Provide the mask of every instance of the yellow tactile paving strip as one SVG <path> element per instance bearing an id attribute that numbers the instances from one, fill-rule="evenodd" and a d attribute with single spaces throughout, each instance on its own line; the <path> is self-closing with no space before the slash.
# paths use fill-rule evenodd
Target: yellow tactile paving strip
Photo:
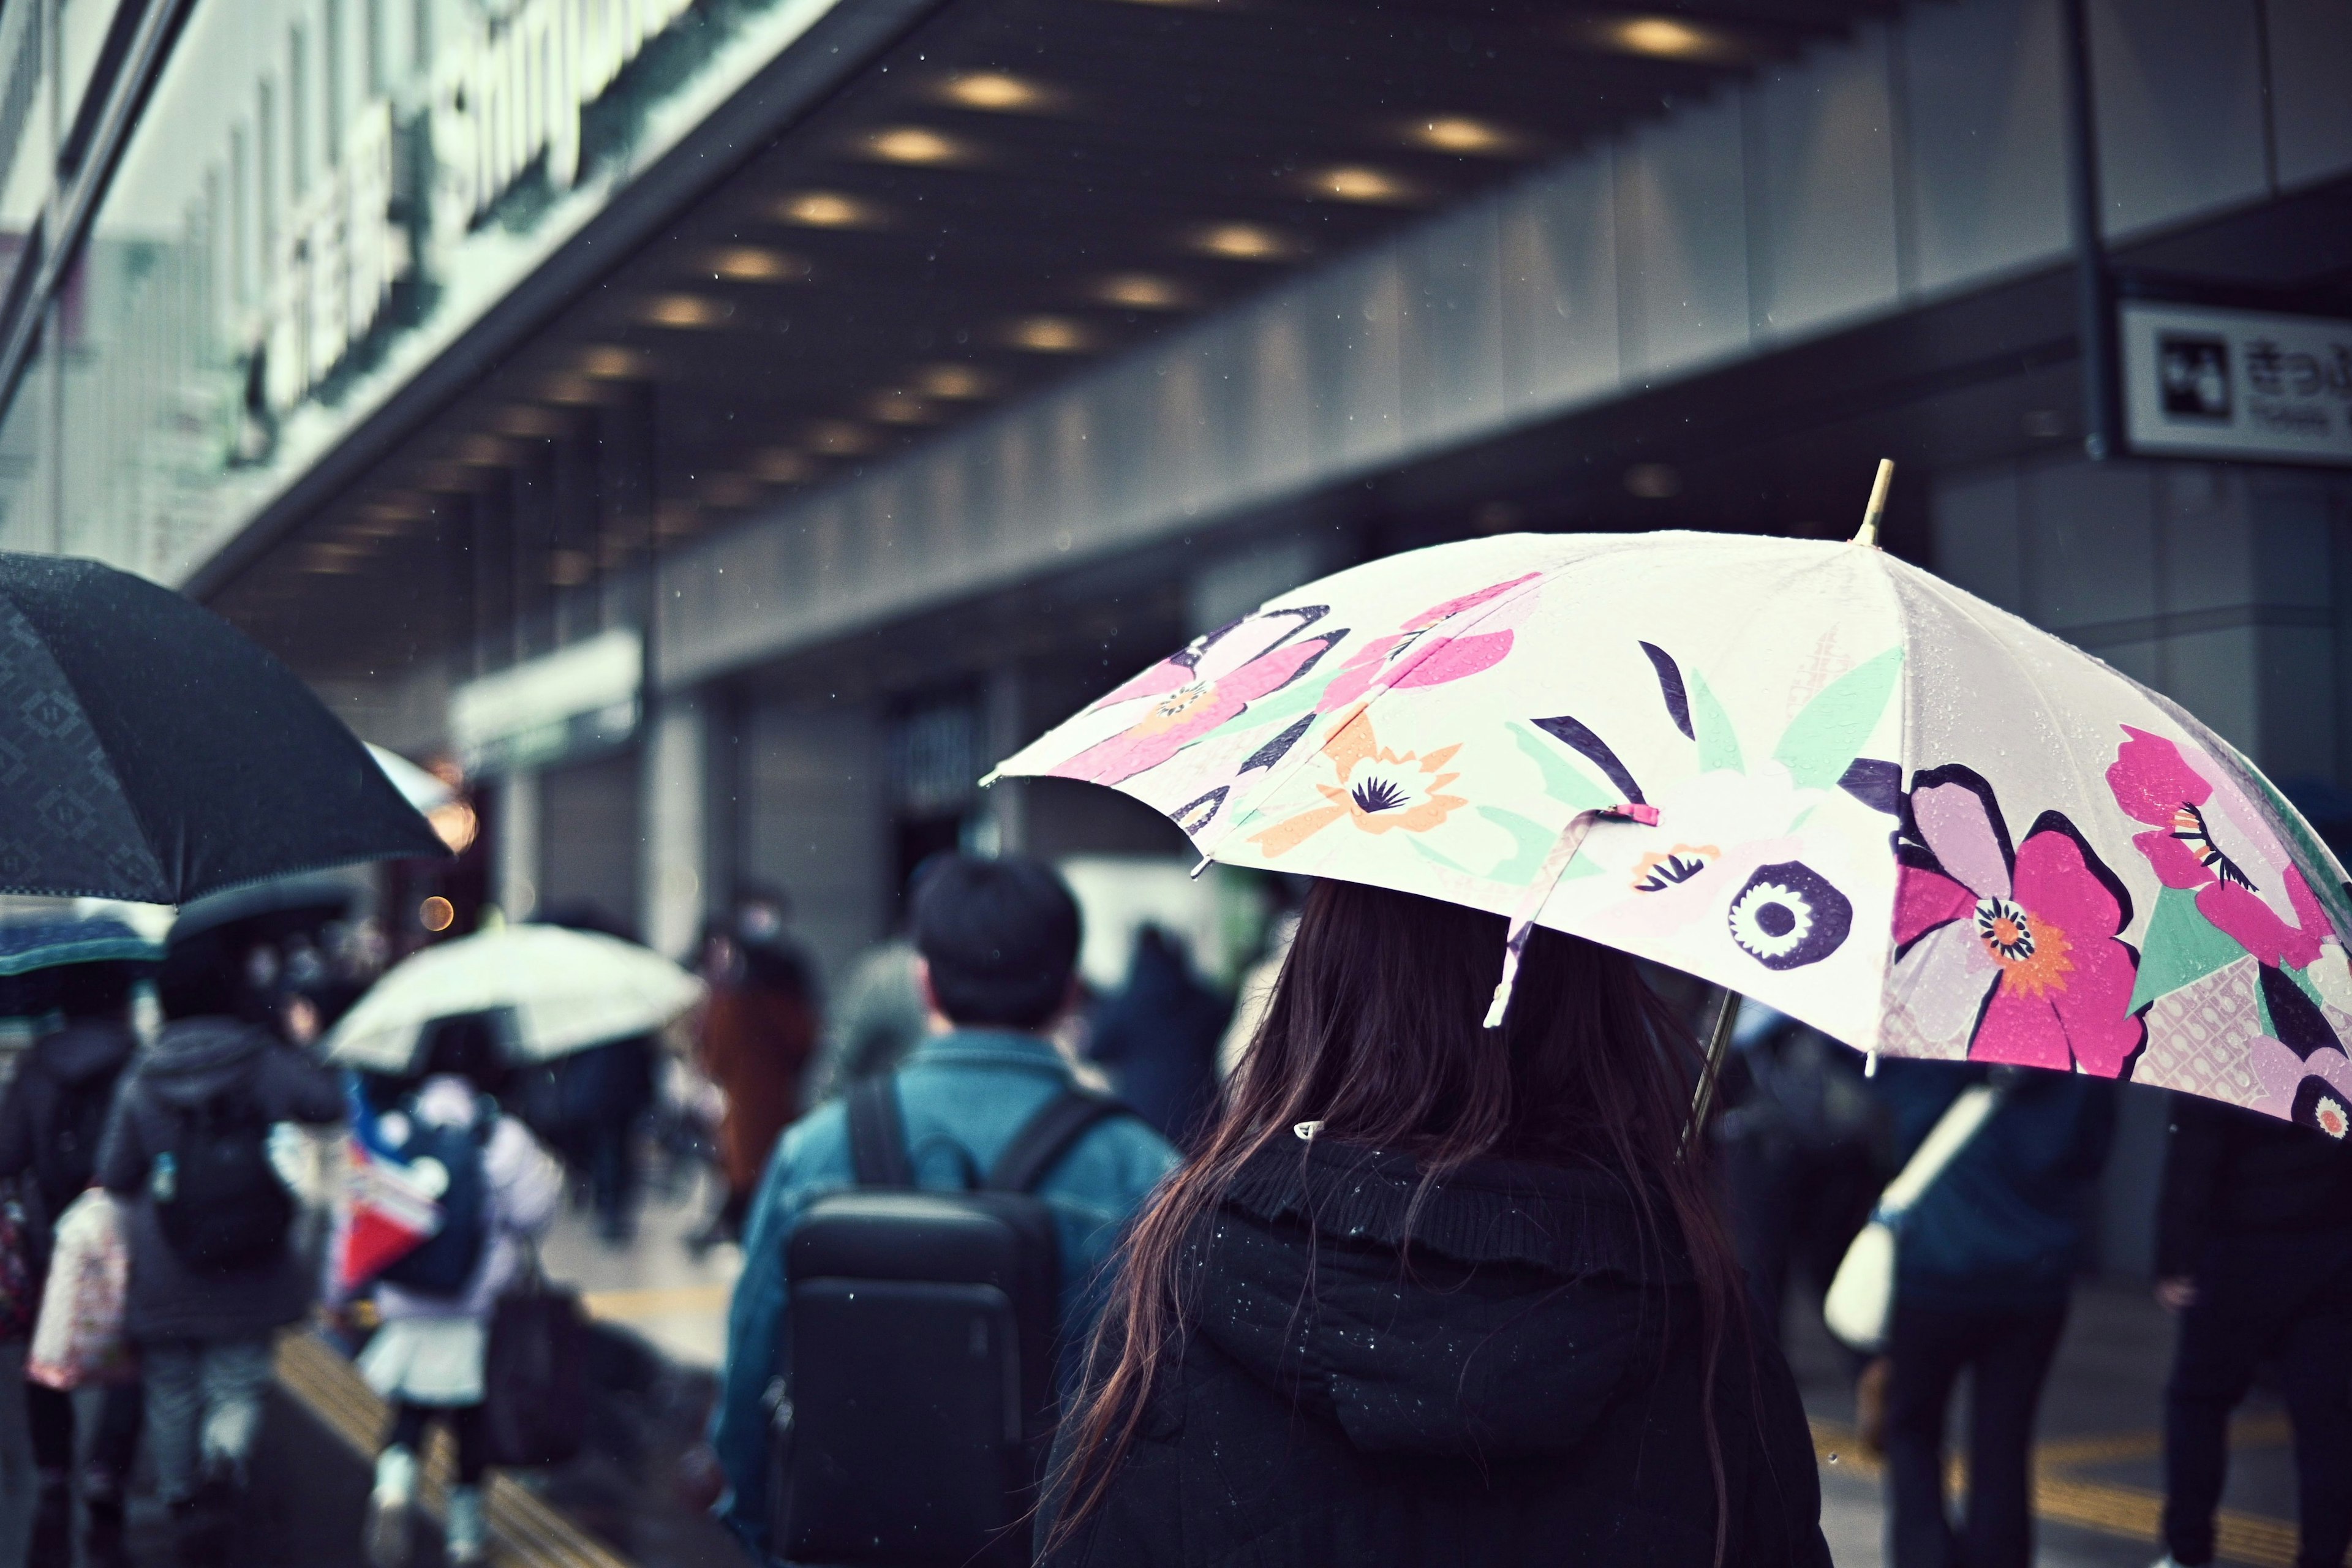
<path id="1" fill-rule="evenodd" d="M 595 1319 L 625 1323 L 665 1315 L 707 1314 L 720 1315 L 727 1310 L 732 1287 L 721 1283 L 677 1287 L 592 1290 L 582 1296 L 583 1306 Z"/>
<path id="2" fill-rule="evenodd" d="M 2086 1478 L 2078 1472 L 2087 1468 L 2156 1457 L 2163 1451 L 2161 1432 L 2148 1430 L 2037 1444 L 2034 1468 L 2034 1510 L 2038 1519 L 2155 1545 L 2158 1540 L 2163 1495 L 2149 1489 Z M 2294 1522 L 2226 1509 L 2217 1514 L 2217 1558 L 2253 1568 L 2294 1568 L 2297 1532 Z M 1812 1430 L 1818 1460 L 1847 1473 L 1874 1478 L 1884 1473 L 1879 1458 L 1865 1452 L 1852 1428 L 1815 1420 Z M 2290 1436 L 2283 1416 L 2262 1416 L 2234 1423 L 2231 1433 L 2232 1448 L 2284 1444 Z M 1965 1488 L 1966 1465 L 1955 1459 L 1947 1480 L 1955 1491 Z"/>
<path id="3" fill-rule="evenodd" d="M 387 1408 L 342 1356 L 310 1333 L 293 1333 L 281 1339 L 277 1356 L 277 1381 L 356 1453 L 372 1462 L 388 1422 Z M 499 1568 L 632 1568 L 631 1564 L 531 1492 L 504 1476 L 492 1475 L 487 1507 L 495 1541 L 493 1562 Z M 445 1432 L 436 1432 L 421 1492 L 425 1508 L 436 1520 L 442 1516 L 452 1458 Z"/>

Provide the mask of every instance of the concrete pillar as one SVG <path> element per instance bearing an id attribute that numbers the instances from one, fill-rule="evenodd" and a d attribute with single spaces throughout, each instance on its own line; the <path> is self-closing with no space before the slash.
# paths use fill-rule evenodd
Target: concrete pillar
<path id="1" fill-rule="evenodd" d="M 1025 709 L 1026 685 L 1019 664 L 1006 664 L 988 672 L 982 697 L 982 768 L 989 769 L 1033 740 L 1034 724 Z M 975 834 L 976 847 L 989 854 L 1013 855 L 1024 853 L 1030 838 L 1026 819 L 1030 793 L 1024 779 L 1004 779 L 982 793 L 979 803 L 982 819 Z"/>
<path id="2" fill-rule="evenodd" d="M 658 699 L 645 731 L 645 757 L 641 773 L 643 839 L 638 922 L 648 947 L 677 959 L 690 953 L 710 900 L 714 871 L 708 862 L 709 742 L 706 709 L 695 695 L 684 694 Z"/>
<path id="3" fill-rule="evenodd" d="M 510 921 L 527 920 L 537 908 L 541 878 L 540 849 L 541 834 L 540 778 L 534 772 L 511 773 L 495 783 L 497 839 L 491 897 Z"/>
<path id="4" fill-rule="evenodd" d="M 762 703 L 744 708 L 740 717 L 737 870 L 747 882 L 780 889 L 793 902 L 793 927 L 820 964 L 829 985 L 838 986 L 863 949 L 886 934 L 895 895 L 890 818 L 884 791 L 880 713 L 868 702 L 831 701 L 821 703 Z"/>

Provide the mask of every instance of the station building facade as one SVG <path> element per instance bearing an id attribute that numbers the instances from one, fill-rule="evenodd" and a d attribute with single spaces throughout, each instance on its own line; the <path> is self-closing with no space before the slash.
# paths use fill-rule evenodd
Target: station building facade
<path id="1" fill-rule="evenodd" d="M 483 894 L 512 911 L 593 900 L 675 952 L 735 889 L 779 887 L 831 975 L 890 929 L 908 869 L 944 846 L 1025 850 L 1073 863 L 1106 907 L 1162 900 L 1218 950 L 1223 916 L 1185 903 L 1181 839 L 1139 806 L 1050 780 L 974 789 L 991 762 L 1183 638 L 1350 561 L 1479 532 L 1696 527 L 1843 537 L 1880 455 L 1900 464 L 1887 544 L 2175 696 L 2243 747 L 2325 824 L 2352 827 L 2352 23 L 2336 0 L 1713 0 L 1659 12 L 1285 0 L 55 0 L 0 15 L 0 546 L 95 554 L 188 589 L 279 650 L 373 741 L 465 767 L 487 821 Z M 2135 1104 L 2110 1195 L 2109 1266 L 2141 1268 L 2160 1104 Z"/>

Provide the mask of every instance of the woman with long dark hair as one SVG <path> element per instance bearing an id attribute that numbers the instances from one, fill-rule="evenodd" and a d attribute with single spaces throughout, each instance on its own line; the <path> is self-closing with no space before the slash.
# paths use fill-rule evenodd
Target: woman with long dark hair
<path id="1" fill-rule="evenodd" d="M 1044 1568 L 1143 1563 L 1827 1564 L 1812 1449 L 1790 1376 L 1773 1342 L 1752 1328 L 1716 1202 L 1705 1139 L 1686 1132 L 1701 1053 L 1622 953 L 1543 930 L 1533 933 L 1505 1028 L 1480 1026 L 1502 966 L 1502 919 L 1402 893 L 1326 881 L 1314 889 L 1266 1016 L 1205 1142 L 1139 1220 L 1091 1351 L 1086 1386 L 1062 1426 L 1038 1527 Z"/>

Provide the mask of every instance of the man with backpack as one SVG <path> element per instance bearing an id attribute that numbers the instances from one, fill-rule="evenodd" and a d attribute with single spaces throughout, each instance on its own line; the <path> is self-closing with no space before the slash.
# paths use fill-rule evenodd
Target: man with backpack
<path id="1" fill-rule="evenodd" d="M 172 1022 L 122 1082 L 98 1161 L 97 1180 L 123 1205 L 131 1265 L 125 1331 L 137 1348 L 145 1386 L 146 1433 L 159 1492 L 188 1542 L 205 1539 L 233 1518 L 268 1382 L 275 1331 L 302 1318 L 317 1294 L 317 1268 L 290 1243 L 296 1205 L 269 1157 L 271 1128 L 282 1121 L 320 1125 L 342 1121 L 345 1102 L 339 1079 L 249 1025 L 226 1016 L 198 1016 Z"/>
<path id="2" fill-rule="evenodd" d="M 32 1278 L 44 1279 L 51 1259 L 55 1228 L 68 1206 L 90 1184 L 119 1081 L 139 1047 L 130 1009 L 141 966 L 127 962 L 101 961 L 58 966 L 51 979 L 52 997 L 63 1016 L 63 1026 L 37 1040 L 23 1058 L 0 1105 L 0 1180 L 20 1178 Z M 81 1495 L 94 1528 L 120 1527 L 123 1510 L 123 1487 L 134 1455 L 141 1419 L 140 1389 L 133 1384 L 110 1387 L 100 1396 L 99 1425 L 79 1478 Z M 63 1526 L 77 1447 L 73 1396 L 28 1379 L 25 1385 L 27 1422 L 37 1477 L 39 1515 Z"/>
<path id="3" fill-rule="evenodd" d="M 1046 1033 L 1071 1005 L 1081 921 L 1062 879 L 1040 862 L 950 857 L 921 879 L 912 921 L 925 995 L 946 1031 L 928 1037 L 895 1073 L 862 1082 L 785 1131 L 756 1196 L 729 1321 L 729 1355 L 711 1440 L 729 1487 L 721 1513 L 755 1553 L 805 1563 L 1028 1562 L 1026 1520 L 1058 1390 L 1066 1387 L 1102 1298 L 1103 1277 L 1130 1219 L 1177 1158 L 1166 1141 L 1115 1102 L 1084 1092 Z"/>

